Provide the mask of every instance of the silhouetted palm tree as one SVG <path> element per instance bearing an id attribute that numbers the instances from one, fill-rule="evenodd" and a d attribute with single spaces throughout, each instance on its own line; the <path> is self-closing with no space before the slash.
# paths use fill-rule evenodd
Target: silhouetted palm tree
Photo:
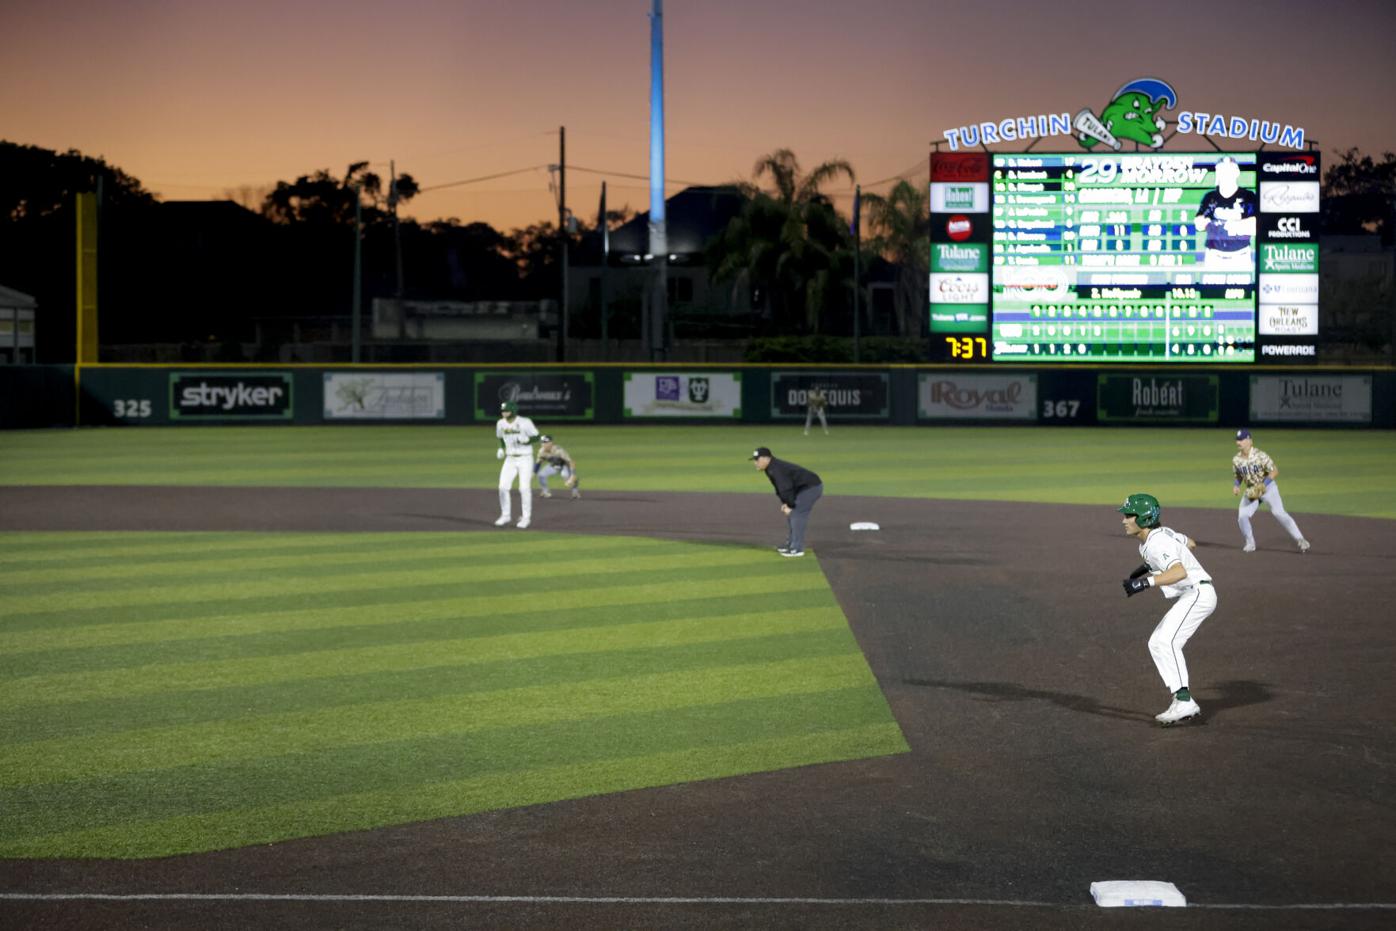
<path id="1" fill-rule="evenodd" d="M 846 305 L 852 274 L 852 243 L 845 224 L 836 213 L 821 187 L 839 176 L 855 179 L 852 167 L 844 160 L 828 160 L 804 174 L 794 153 L 781 148 L 759 159 L 754 168 L 754 182 L 735 182 L 747 199 L 742 211 L 709 246 L 707 260 L 715 281 L 750 286 L 754 302 L 773 317 L 775 324 L 783 329 L 799 326 L 809 332 L 819 332 L 827 311 Z M 769 180 L 770 188 L 761 187 L 762 180 Z"/>
<path id="2" fill-rule="evenodd" d="M 863 194 L 865 226 L 872 234 L 865 242 L 866 251 L 881 255 L 898 268 L 894 301 L 899 330 L 902 336 L 915 338 L 921 334 L 921 319 L 928 311 L 929 222 L 927 190 L 923 187 L 902 179 L 885 195 Z"/>

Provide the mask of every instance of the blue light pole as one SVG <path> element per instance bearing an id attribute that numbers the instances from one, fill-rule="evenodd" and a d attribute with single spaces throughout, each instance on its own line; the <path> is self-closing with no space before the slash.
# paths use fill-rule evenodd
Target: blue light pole
<path id="1" fill-rule="evenodd" d="M 652 257 L 653 267 L 650 300 L 650 319 L 649 334 L 652 361 L 664 361 L 667 344 L 667 267 L 668 254 L 666 221 L 663 86 L 663 0 L 653 0 L 651 19 L 651 103 L 650 126 L 650 174 L 649 253 Z"/>

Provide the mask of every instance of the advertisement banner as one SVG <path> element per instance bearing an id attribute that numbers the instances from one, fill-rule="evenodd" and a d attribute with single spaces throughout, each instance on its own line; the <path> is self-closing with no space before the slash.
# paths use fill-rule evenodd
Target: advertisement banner
<path id="1" fill-rule="evenodd" d="M 642 372 L 623 373 L 624 387 L 623 417 L 628 418 L 739 418 L 741 414 L 741 374 L 728 372 L 661 373 Z"/>
<path id="2" fill-rule="evenodd" d="M 1102 374 L 1097 379 L 1097 415 L 1100 422 L 1198 422 L 1215 423 L 1218 419 L 1219 389 L 1217 376 L 1191 375 L 1166 376 Z"/>
<path id="3" fill-rule="evenodd" d="M 936 151 L 931 158 L 931 182 L 969 182 L 989 180 L 989 160 L 987 152 L 942 153 Z"/>
<path id="4" fill-rule="evenodd" d="M 937 243 L 931 245 L 930 271 L 934 273 L 987 273 L 989 265 L 989 248 L 987 244 L 977 243 Z"/>
<path id="5" fill-rule="evenodd" d="M 171 372 L 169 376 L 170 399 L 169 412 L 171 420 L 208 421 L 290 420 L 293 416 L 291 373 L 228 372 Z"/>
<path id="6" fill-rule="evenodd" d="M 1299 274 L 1259 274 L 1258 299 L 1261 304 L 1274 303 L 1301 304 L 1306 303 L 1316 303 L 1319 298 L 1319 274 L 1297 273 Z"/>
<path id="7" fill-rule="evenodd" d="M 1293 336 L 1318 335 L 1318 304 L 1279 304 L 1261 303 L 1258 308 L 1258 333 L 1263 336 Z"/>
<path id="8" fill-rule="evenodd" d="M 1035 374 L 1013 375 L 953 373 L 948 375 L 925 373 L 918 377 L 918 417 L 923 420 L 1007 420 L 1030 421 L 1037 419 L 1037 378 Z"/>
<path id="9" fill-rule="evenodd" d="M 1261 252 L 1260 273 L 1318 273 L 1319 249 L 1317 243 L 1277 243 L 1263 242 L 1260 247 Z"/>
<path id="10" fill-rule="evenodd" d="M 1320 212 L 1320 182 L 1315 181 L 1260 181 L 1260 212 L 1275 213 L 1300 214 Z"/>
<path id="11" fill-rule="evenodd" d="M 987 273 L 950 273 L 932 272 L 930 276 L 929 287 L 930 303 L 935 304 L 986 304 L 989 299 L 989 277 Z"/>
<path id="12" fill-rule="evenodd" d="M 773 372 L 771 384 L 772 391 L 771 416 L 775 419 L 802 419 L 806 416 L 809 392 L 815 388 L 823 389 L 827 400 L 826 416 L 831 419 L 887 419 L 890 413 L 889 402 L 889 376 L 884 373 L 866 373 Z"/>
<path id="13" fill-rule="evenodd" d="M 930 304 L 929 328 L 934 333 L 983 333 L 988 329 L 989 313 L 988 303 L 975 305 L 963 304 L 938 304 Z"/>
<path id="14" fill-rule="evenodd" d="M 986 213 L 989 209 L 989 187 L 987 182 L 936 182 L 931 183 L 930 211 L 934 213 L 966 212 L 973 213 Z"/>
<path id="15" fill-rule="evenodd" d="M 1274 241 L 1293 241 L 1318 243 L 1318 217 L 1293 214 L 1261 214 L 1261 231 L 1264 239 Z"/>
<path id="16" fill-rule="evenodd" d="M 1372 420 L 1372 376 L 1318 375 L 1256 375 L 1250 377 L 1250 419 L 1257 422 L 1284 422 L 1289 421 L 1370 424 Z"/>
<path id="17" fill-rule="evenodd" d="M 988 215 L 983 214 L 949 213 L 947 214 L 932 214 L 930 218 L 930 241 L 936 243 L 989 242 L 991 227 Z"/>
<path id="18" fill-rule="evenodd" d="M 397 420 L 445 419 L 444 373 L 325 372 L 323 378 L 324 417 L 328 420 Z"/>
<path id="19" fill-rule="evenodd" d="M 594 381 L 591 372 L 476 372 L 475 377 L 475 406 L 478 419 L 492 421 L 498 419 L 502 402 L 517 403 L 520 415 L 551 420 L 594 420 Z"/>

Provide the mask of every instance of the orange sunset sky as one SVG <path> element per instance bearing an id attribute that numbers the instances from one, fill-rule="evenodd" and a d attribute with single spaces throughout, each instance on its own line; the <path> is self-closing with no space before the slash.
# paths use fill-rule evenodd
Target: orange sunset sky
<path id="1" fill-rule="evenodd" d="M 506 178 L 427 190 L 407 210 L 422 220 L 451 217 L 509 228 L 557 217 L 546 165 L 558 161 L 558 126 L 567 126 L 568 200 L 579 217 L 594 220 L 601 180 L 608 177 L 611 205 L 648 209 L 645 176 L 648 169 L 649 0 L 536 0 L 529 2 L 227 0 L 0 0 L 0 139 L 104 157 L 168 200 L 243 197 L 323 167 L 339 175 L 351 161 L 368 160 L 386 177 L 390 158 L 426 188 L 524 168 Z M 852 5 L 800 0 L 670 0 L 664 5 L 669 193 L 686 185 L 749 177 L 756 158 L 779 147 L 792 148 L 807 166 L 835 156 L 848 159 L 865 185 L 901 175 L 923 183 L 930 141 L 964 123 L 1104 106 L 1117 88 L 1135 77 L 1158 76 L 1177 88 L 1180 108 L 1299 125 L 1328 155 L 1355 146 L 1373 155 L 1396 148 L 1396 2 L 1381 0 L 1156 3 L 870 0 Z M 1172 150 L 1211 150 L 1198 135 L 1170 142 Z M 1057 136 L 1037 144 L 1042 151 L 1073 148 L 1071 139 Z M 832 189 L 845 207 L 852 190 Z"/>

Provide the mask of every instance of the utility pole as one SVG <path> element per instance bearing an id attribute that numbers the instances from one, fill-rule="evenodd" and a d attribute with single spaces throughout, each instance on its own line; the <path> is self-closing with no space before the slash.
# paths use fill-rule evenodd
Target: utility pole
<path id="1" fill-rule="evenodd" d="M 861 311 L 860 307 L 861 287 L 861 185 L 856 185 L 853 209 L 852 229 L 855 242 L 855 267 L 853 303 L 853 347 L 855 364 L 860 363 L 860 323 Z"/>
<path id="2" fill-rule="evenodd" d="M 569 319 L 569 236 L 566 191 L 566 160 L 565 125 L 560 130 L 559 185 L 559 233 L 561 237 L 561 299 L 557 353 L 559 362 L 566 361 L 566 343 Z"/>
<path id="3" fill-rule="evenodd" d="M 608 361 L 608 319 L 609 315 L 607 285 L 607 276 L 610 250 L 609 233 L 607 218 L 607 184 L 604 179 L 601 185 L 600 214 L 598 222 L 601 234 L 602 256 L 599 291 L 601 350 L 601 361 Z"/>
<path id="4" fill-rule="evenodd" d="M 362 230 L 361 209 L 362 201 L 359 184 L 355 183 L 353 187 L 355 203 L 353 275 L 351 322 L 351 362 L 356 363 L 360 362 L 361 346 L 361 330 L 362 276 L 361 272 L 362 260 Z"/>

